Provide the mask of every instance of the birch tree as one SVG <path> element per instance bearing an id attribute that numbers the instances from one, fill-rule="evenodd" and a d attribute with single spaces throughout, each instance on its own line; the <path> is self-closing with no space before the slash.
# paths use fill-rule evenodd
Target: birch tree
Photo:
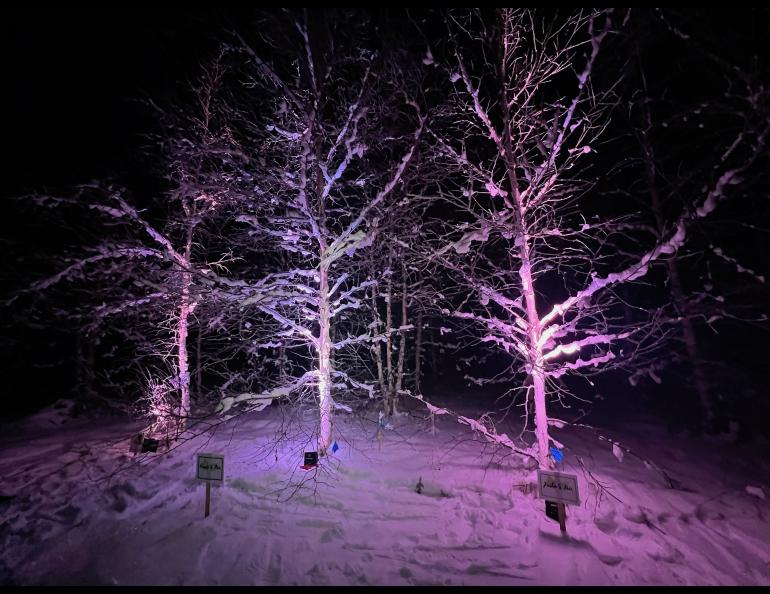
<path id="1" fill-rule="evenodd" d="M 279 290 L 280 296 L 259 306 L 259 311 L 282 329 L 272 339 L 286 354 L 305 359 L 304 373 L 284 378 L 282 392 L 298 397 L 305 386 L 314 386 L 319 415 L 318 449 L 323 455 L 333 442 L 333 410 L 342 403 L 335 403 L 334 391 L 351 390 L 372 394 L 373 387 L 334 365 L 359 348 L 370 349 L 373 329 L 356 327 L 351 312 L 360 308 L 377 279 L 367 278 L 358 265 L 360 253 L 372 245 L 382 219 L 393 206 L 394 193 L 414 159 L 424 128 L 425 116 L 403 86 L 395 85 L 382 72 L 382 60 L 367 48 L 359 26 L 335 14 L 286 11 L 269 24 L 254 44 L 241 38 L 234 48 L 245 58 L 244 77 L 249 86 L 241 98 L 241 150 L 252 157 L 239 177 L 254 181 L 234 185 L 241 198 L 236 220 L 243 225 L 244 234 L 238 245 L 249 246 L 257 243 L 281 265 L 268 270 L 263 281 Z"/>
<path id="2" fill-rule="evenodd" d="M 658 348 L 663 330 L 653 310 L 645 319 L 624 324 L 617 288 L 645 278 L 654 262 L 673 256 L 686 240 L 691 222 L 709 216 L 735 185 L 745 164 L 715 171 L 694 204 L 673 221 L 659 239 L 628 217 L 589 217 L 592 205 L 587 160 L 599 149 L 599 136 L 607 122 L 609 97 L 592 86 L 601 51 L 625 15 L 607 11 L 580 13 L 566 20 L 544 20 L 536 11 L 498 10 L 494 24 L 455 20 L 444 62 L 455 91 L 447 115 L 457 122 L 454 135 L 434 127 L 430 131 L 437 150 L 462 178 L 455 190 L 444 195 L 447 202 L 462 210 L 465 223 L 447 228 L 444 235 L 454 234 L 451 243 L 437 241 L 433 258 L 441 258 L 459 286 L 469 289 L 462 302 L 449 304 L 445 313 L 481 326 L 486 333 L 481 339 L 511 355 L 510 372 L 526 374 L 524 407 L 534 412 L 535 451 L 541 468 L 552 466 L 550 447 L 561 447 L 548 428 L 563 423 L 548 412 L 556 401 L 567 395 L 561 377 L 591 374 Z M 754 156 L 764 151 L 767 129 L 738 141 Z M 477 38 L 465 31 L 483 31 Z"/>
<path id="3" fill-rule="evenodd" d="M 114 184 L 96 182 L 82 186 L 73 196 L 34 195 L 31 199 L 42 208 L 72 209 L 95 228 L 100 224 L 103 229 L 89 246 L 86 242 L 73 246 L 73 255 L 57 259 L 58 272 L 33 283 L 22 293 L 31 294 L 51 291 L 59 285 L 72 292 L 77 286 L 86 294 L 82 308 L 61 313 L 78 319 L 91 337 L 119 332 L 121 341 L 134 348 L 127 356 L 130 364 L 141 367 L 146 356 L 156 357 L 157 362 L 147 367 L 162 367 L 161 361 L 169 362 L 168 386 L 151 378 L 150 386 L 158 394 L 172 391 L 177 395 L 173 415 L 177 430 L 183 430 L 191 413 L 189 338 L 192 321 L 202 306 L 211 320 L 221 319 L 227 307 L 255 297 L 262 289 L 221 276 L 232 259 L 226 249 L 221 253 L 212 252 L 199 242 L 227 203 L 226 187 L 222 179 L 231 173 L 222 164 L 222 155 L 232 158 L 227 129 L 220 126 L 215 96 L 221 84 L 222 64 L 215 58 L 203 72 L 191 94 L 194 101 L 160 109 L 163 132 L 153 140 L 162 158 L 167 190 L 143 200 L 145 208 L 140 208 L 127 189 Z M 74 227 L 74 237 L 80 236 L 80 228 Z"/>

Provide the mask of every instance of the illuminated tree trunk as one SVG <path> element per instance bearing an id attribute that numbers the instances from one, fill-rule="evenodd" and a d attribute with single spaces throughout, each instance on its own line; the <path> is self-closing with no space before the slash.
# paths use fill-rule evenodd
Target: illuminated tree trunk
<path id="1" fill-rule="evenodd" d="M 544 362 L 541 341 L 541 320 L 537 310 L 532 270 L 530 237 L 527 231 L 527 217 L 529 213 L 521 197 L 516 171 L 516 164 L 513 159 L 514 150 L 510 124 L 511 120 L 510 107 L 507 91 L 504 87 L 502 94 L 504 107 L 503 108 L 506 123 L 502 140 L 508 180 L 513 201 L 510 207 L 514 208 L 516 233 L 519 240 L 519 256 L 520 260 L 519 275 L 522 293 L 526 305 L 527 329 L 528 373 L 532 379 L 532 387 L 535 412 L 535 431 L 538 447 L 538 460 L 540 468 L 550 469 L 548 420 Z M 506 28 L 510 24 L 506 19 Z"/>
<path id="2" fill-rule="evenodd" d="M 319 358 L 318 371 L 319 404 L 320 416 L 319 450 L 323 455 L 332 444 L 332 426 L 333 408 L 331 392 L 331 370 L 330 351 L 331 347 L 330 330 L 330 317 L 328 271 L 326 265 L 322 263 L 319 272 L 320 279 L 319 300 L 319 323 L 318 354 Z"/>
<path id="3" fill-rule="evenodd" d="M 533 398 L 535 409 L 535 430 L 538 446 L 538 459 L 540 467 L 544 469 L 550 468 L 548 421 L 543 354 L 540 344 L 541 325 L 536 306 L 529 254 L 528 238 L 525 233 L 520 251 L 522 262 L 519 272 L 526 306 L 528 326 L 527 337 L 529 356 L 528 371 L 532 381 Z"/>
<path id="4" fill-rule="evenodd" d="M 190 377 L 187 342 L 189 330 L 189 316 L 195 307 L 190 298 L 190 289 L 192 282 L 192 277 L 190 271 L 193 226 L 188 227 L 185 246 L 184 259 L 185 266 L 182 275 L 182 291 L 177 334 L 179 386 L 181 398 L 179 414 L 180 414 L 180 430 L 185 428 L 190 412 Z"/>
<path id="5" fill-rule="evenodd" d="M 188 331 L 188 318 L 191 310 L 190 303 L 189 285 L 191 280 L 189 271 L 182 274 L 183 280 L 182 297 L 177 332 L 179 387 L 181 396 L 180 411 L 180 426 L 184 427 L 190 412 L 190 380 L 187 345 Z"/>

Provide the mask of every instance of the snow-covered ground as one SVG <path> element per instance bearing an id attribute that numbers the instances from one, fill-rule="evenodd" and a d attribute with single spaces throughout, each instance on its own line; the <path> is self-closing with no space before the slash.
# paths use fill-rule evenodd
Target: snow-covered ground
<path id="1" fill-rule="evenodd" d="M 582 505 L 568 508 L 567 536 L 544 513 L 544 504 L 530 489 L 535 474 L 514 456 L 502 457 L 449 417 L 437 417 L 435 436 L 419 408 L 395 421 L 378 447 L 374 412 L 367 419 L 339 414 L 335 426 L 339 450 L 310 473 L 298 469 L 315 420 L 312 411 L 286 425 L 286 411 L 275 406 L 237 418 L 164 454 L 129 455 L 128 439 L 142 425 L 125 421 L 72 419 L 53 408 L 15 427 L 5 427 L 0 442 L 0 584 L 162 584 L 400 585 L 637 584 L 770 584 L 770 464 L 761 453 L 722 442 L 699 442 L 671 435 L 648 422 L 623 426 L 620 443 L 663 466 L 674 483 L 629 454 L 619 460 L 608 445 L 582 429 L 559 433 L 566 446 L 564 471 L 578 474 Z M 200 451 L 225 454 L 225 483 L 212 489 L 212 514 L 204 519 L 204 487 L 195 477 L 195 453 Z M 283 426 L 287 431 L 277 452 L 270 447 Z M 598 501 L 595 479 L 607 489 Z M 419 495 L 414 488 L 420 479 L 424 487 Z"/>

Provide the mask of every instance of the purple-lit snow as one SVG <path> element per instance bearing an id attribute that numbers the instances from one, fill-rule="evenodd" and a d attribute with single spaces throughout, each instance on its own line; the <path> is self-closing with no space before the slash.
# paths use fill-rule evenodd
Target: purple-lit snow
<path id="1" fill-rule="evenodd" d="M 568 508 L 567 537 L 561 536 L 558 525 L 544 516 L 544 503 L 526 490 L 535 477 L 513 456 L 492 461 L 490 447 L 449 417 L 437 417 L 435 437 L 421 409 L 397 418 L 385 432 L 381 451 L 376 441 L 376 412 L 366 421 L 351 415 L 337 415 L 334 434 L 341 448 L 323 461 L 317 475 L 299 470 L 306 438 L 300 432 L 317 426 L 317 411 L 308 410 L 305 424 L 297 423 L 277 456 L 260 448 L 274 441 L 283 414 L 276 405 L 229 421 L 212 435 L 198 436 L 165 455 L 145 454 L 131 459 L 128 442 L 138 423 L 73 419 L 52 408 L 20 425 L 5 428 L 0 443 L 2 476 L 0 580 L 5 584 L 184 584 L 292 585 L 409 584 L 495 585 L 716 584 L 766 585 L 770 583 L 770 503 L 767 499 L 770 465 L 749 450 L 721 441 L 697 442 L 641 421 L 623 427 L 623 445 L 661 464 L 674 482 L 671 489 L 661 475 L 631 456 L 616 457 L 607 443 L 565 429 L 565 471 L 578 474 L 582 505 Z M 200 451 L 225 454 L 225 485 L 212 488 L 212 515 L 203 519 L 204 487 L 194 477 L 195 453 Z M 599 502 L 577 459 L 618 499 L 605 493 Z M 141 461 L 106 480 L 99 479 L 130 462 Z M 306 481 L 293 495 L 289 484 Z M 421 495 L 414 491 L 420 478 L 424 486 Z"/>

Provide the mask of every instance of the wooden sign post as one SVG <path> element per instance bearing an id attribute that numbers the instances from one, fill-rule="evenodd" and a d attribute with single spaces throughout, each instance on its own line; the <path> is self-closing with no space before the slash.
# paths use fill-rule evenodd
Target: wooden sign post
<path id="1" fill-rule="evenodd" d="M 560 527 L 561 532 L 566 533 L 566 514 L 565 503 L 557 502 L 558 519 Z"/>
<path id="2" fill-rule="evenodd" d="M 197 456 L 196 474 L 197 478 L 206 482 L 205 503 L 204 519 L 210 515 L 210 504 L 211 482 L 223 482 L 224 472 L 224 455 L 216 454 L 199 454 Z"/>
<path id="3" fill-rule="evenodd" d="M 565 504 L 579 505 L 579 498 L 577 476 L 558 472 L 538 470 L 538 496 L 546 501 L 546 516 L 559 522 L 561 532 L 566 534 L 566 511 Z"/>

